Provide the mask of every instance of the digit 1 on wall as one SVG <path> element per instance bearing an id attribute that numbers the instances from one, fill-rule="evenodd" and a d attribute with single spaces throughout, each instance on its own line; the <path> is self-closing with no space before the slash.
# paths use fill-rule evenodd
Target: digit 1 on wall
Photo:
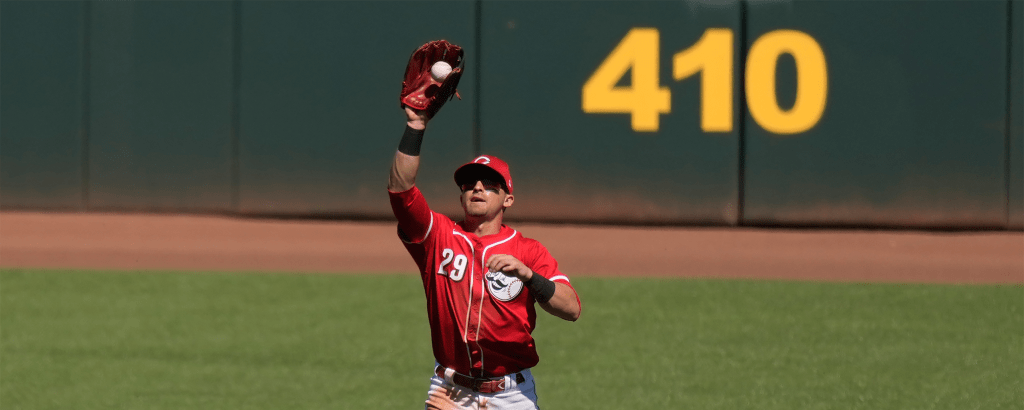
<path id="1" fill-rule="evenodd" d="M 671 96 L 668 87 L 659 87 L 659 31 L 653 28 L 633 28 L 600 65 L 582 87 L 582 111 L 589 113 L 622 113 L 631 114 L 632 130 L 640 132 L 653 132 L 659 129 L 659 115 L 669 113 L 671 108 Z M 631 84 L 628 88 L 615 86 L 627 71 L 631 71 Z"/>
<path id="2" fill-rule="evenodd" d="M 673 56 L 673 79 L 680 81 L 700 71 L 701 75 L 701 129 L 706 132 L 730 132 L 733 127 L 733 108 L 732 104 L 733 94 L 732 84 L 733 76 L 733 34 L 731 29 L 707 29 L 697 43 Z"/>

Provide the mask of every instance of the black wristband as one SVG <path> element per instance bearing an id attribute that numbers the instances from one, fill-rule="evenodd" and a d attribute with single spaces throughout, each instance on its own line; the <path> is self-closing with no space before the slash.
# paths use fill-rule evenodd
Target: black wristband
<path id="1" fill-rule="evenodd" d="M 401 140 L 399 144 L 398 151 L 411 156 L 419 156 L 420 152 L 420 149 L 424 133 L 424 130 L 420 130 L 414 129 L 407 125 Z"/>
<path id="2" fill-rule="evenodd" d="M 547 303 L 554 295 L 556 287 L 554 282 L 534 272 L 530 280 L 526 282 L 526 284 L 537 301 L 541 303 Z"/>

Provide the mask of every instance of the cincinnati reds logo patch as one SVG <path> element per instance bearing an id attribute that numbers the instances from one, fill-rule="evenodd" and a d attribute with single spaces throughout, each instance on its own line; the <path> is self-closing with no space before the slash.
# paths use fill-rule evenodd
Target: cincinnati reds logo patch
<path id="1" fill-rule="evenodd" d="M 511 277 L 499 272 L 494 272 L 488 271 L 485 276 L 488 284 L 487 288 L 490 294 L 497 299 L 504 302 L 510 301 L 517 297 L 521 292 L 523 288 L 523 282 L 519 279 L 515 277 Z"/>

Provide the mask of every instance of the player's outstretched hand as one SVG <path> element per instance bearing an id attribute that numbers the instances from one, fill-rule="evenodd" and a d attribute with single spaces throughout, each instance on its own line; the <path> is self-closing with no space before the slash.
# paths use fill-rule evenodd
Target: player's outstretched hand
<path id="1" fill-rule="evenodd" d="M 504 254 L 497 254 L 488 258 L 486 265 L 489 271 L 496 272 L 501 272 L 507 276 L 516 277 L 525 282 L 532 278 L 533 272 L 524 264 L 516 258 L 510 255 Z"/>
<path id="2" fill-rule="evenodd" d="M 416 110 L 408 106 L 404 106 L 405 113 L 407 114 L 407 123 L 410 127 L 414 129 L 421 130 L 425 129 L 426 125 L 430 118 L 425 111 L 420 110 Z"/>

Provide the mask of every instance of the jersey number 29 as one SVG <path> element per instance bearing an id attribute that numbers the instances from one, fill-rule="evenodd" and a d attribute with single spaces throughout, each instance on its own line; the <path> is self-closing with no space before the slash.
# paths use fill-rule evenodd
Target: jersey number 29
<path id="1" fill-rule="evenodd" d="M 464 276 L 468 261 L 467 257 L 462 254 L 455 254 L 453 250 L 449 248 L 447 248 L 442 251 L 443 260 L 439 266 L 437 274 L 447 276 L 454 281 L 460 281 Z M 453 267 L 450 271 L 446 271 L 446 269 L 449 265 Z"/>

